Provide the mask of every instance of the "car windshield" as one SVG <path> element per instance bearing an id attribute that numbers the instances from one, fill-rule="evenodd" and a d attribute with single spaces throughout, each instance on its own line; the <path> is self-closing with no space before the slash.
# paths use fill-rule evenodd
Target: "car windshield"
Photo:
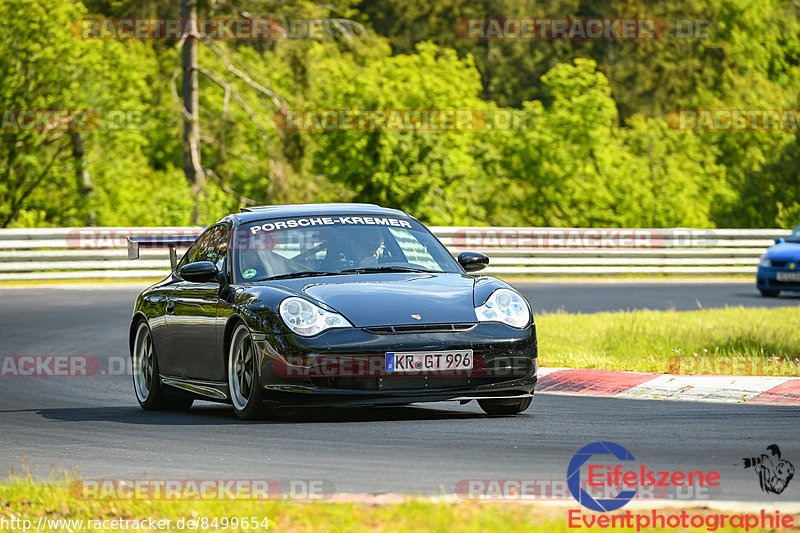
<path id="1" fill-rule="evenodd" d="M 236 275 L 245 281 L 377 272 L 461 272 L 451 254 L 420 223 L 407 218 L 368 216 L 324 216 L 264 220 L 240 226 L 234 239 Z"/>
<path id="2" fill-rule="evenodd" d="M 799 226 L 797 227 L 796 227 L 791 235 L 785 239 L 786 241 L 800 243 L 800 226 Z"/>

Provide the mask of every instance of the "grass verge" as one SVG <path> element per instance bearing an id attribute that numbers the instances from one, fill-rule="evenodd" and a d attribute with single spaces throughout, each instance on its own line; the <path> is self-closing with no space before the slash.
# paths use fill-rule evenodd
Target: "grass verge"
<path id="1" fill-rule="evenodd" d="M 737 307 L 731 308 L 690 311 L 642 311 L 588 314 L 546 313 L 537 315 L 536 320 L 540 346 L 539 354 L 541 366 L 641 371 L 686 374 L 800 376 L 800 307 L 786 307 L 770 309 Z"/>
<path id="2" fill-rule="evenodd" d="M 166 528 L 157 525 L 156 531 L 218 530 L 231 531 L 282 531 L 303 532 L 324 531 L 359 532 L 383 531 L 417 533 L 424 531 L 441 532 L 528 531 L 558 532 L 577 531 L 569 527 L 567 507 L 538 504 L 483 502 L 435 502 L 419 498 L 409 498 L 399 503 L 372 505 L 364 503 L 307 503 L 279 500 L 253 501 L 220 501 L 86 500 L 73 498 L 66 481 L 38 483 L 30 479 L 17 478 L 0 485 L 0 523 L 6 520 L 4 530 L 21 530 L 23 526 L 10 527 L 10 519 L 27 520 L 28 529 L 40 527 L 39 531 L 128 531 L 141 529 L 131 525 L 131 521 L 161 521 Z M 190 527 L 190 519 L 200 525 L 205 517 L 209 521 L 227 518 L 231 523 L 233 517 L 256 517 L 257 527 L 196 527 Z M 706 508 L 685 509 L 687 513 L 708 516 L 714 512 Z M 712 530 L 727 533 L 744 529 L 727 525 Z M 588 511 L 581 514 L 589 520 L 602 516 Z M 680 510 L 659 509 L 663 514 L 680 513 Z M 798 524 L 800 516 L 792 516 L 793 524 Z M 652 510 L 640 511 L 634 513 L 649 514 Z M 687 528 L 705 532 L 706 528 Z M 584 522 L 579 529 L 588 529 Z M 265 517 L 268 529 L 263 528 Z M 763 531 L 752 527 L 749 531 Z M 646 528 L 655 531 L 665 530 Z"/>

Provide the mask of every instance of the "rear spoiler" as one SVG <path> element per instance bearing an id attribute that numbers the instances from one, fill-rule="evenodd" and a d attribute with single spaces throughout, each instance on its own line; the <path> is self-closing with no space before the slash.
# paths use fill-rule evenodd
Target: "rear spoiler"
<path id="1" fill-rule="evenodd" d="M 127 237 L 128 258 L 132 260 L 138 259 L 140 256 L 139 252 L 140 248 L 169 248 L 170 258 L 170 263 L 173 270 L 177 267 L 177 257 L 176 248 L 186 248 L 192 245 L 196 239 L 198 235 L 175 235 L 173 236 L 157 236 Z"/>

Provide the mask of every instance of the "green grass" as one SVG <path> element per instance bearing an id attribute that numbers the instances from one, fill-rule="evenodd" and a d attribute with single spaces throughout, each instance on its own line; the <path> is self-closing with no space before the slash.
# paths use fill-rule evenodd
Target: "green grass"
<path id="1" fill-rule="evenodd" d="M 800 307 L 786 307 L 770 309 L 737 307 L 732 308 L 690 311 L 644 311 L 588 314 L 544 313 L 536 316 L 539 345 L 540 366 L 659 372 L 664 373 L 800 376 Z"/>
<path id="2" fill-rule="evenodd" d="M 537 510 L 530 506 L 477 504 L 472 502 L 437 504 L 422 499 L 408 499 L 399 504 L 373 505 L 361 503 L 296 502 L 280 500 L 252 501 L 147 501 L 84 500 L 72 498 L 66 481 L 58 482 L 36 483 L 31 480 L 13 479 L 0 486 L 0 516 L 7 518 L 11 515 L 37 522 L 42 515 L 52 519 L 80 519 L 87 520 L 156 518 L 177 520 L 184 518 L 251 516 L 268 519 L 269 530 L 301 532 L 322 531 L 382 531 L 405 532 L 432 531 L 499 531 L 522 527 L 526 530 L 566 531 L 559 523 L 562 514 L 554 514 L 553 509 Z"/>
<path id="3" fill-rule="evenodd" d="M 48 527 L 45 531 L 102 531 L 85 526 L 86 521 L 122 519 L 126 520 L 159 519 L 172 521 L 218 517 L 250 516 L 268 519 L 269 531 L 306 532 L 321 531 L 350 532 L 373 531 L 405 533 L 434 532 L 536 531 L 559 532 L 577 531 L 568 527 L 566 507 L 541 504 L 484 502 L 456 502 L 438 503 L 419 498 L 407 498 L 401 503 L 374 505 L 363 503 L 297 502 L 278 500 L 258 501 L 148 501 L 85 500 L 72 498 L 66 481 L 38 483 L 29 478 L 13 478 L 0 486 L 0 518 L 7 520 L 12 516 L 32 521 L 34 529 L 41 516 L 50 519 L 79 519 L 84 521 L 84 527 Z M 716 530 L 726 533 L 743 530 L 725 526 Z M 706 516 L 708 509 L 686 509 Z M 246 529 L 220 529 L 218 531 L 242 531 Z M 800 516 L 793 516 L 794 524 L 798 523 Z M 598 516 L 587 511 L 584 516 Z M 117 528 L 103 531 L 121 531 Z M 266 531 L 252 528 L 248 531 Z"/>

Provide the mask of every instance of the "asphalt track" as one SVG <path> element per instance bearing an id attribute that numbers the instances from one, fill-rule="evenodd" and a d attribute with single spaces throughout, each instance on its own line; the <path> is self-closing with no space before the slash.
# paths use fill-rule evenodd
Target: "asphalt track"
<path id="1" fill-rule="evenodd" d="M 606 439 L 623 445 L 651 470 L 717 470 L 723 485 L 709 497 L 722 500 L 800 502 L 800 479 L 795 479 L 781 496 L 762 494 L 755 473 L 742 467 L 742 458 L 762 455 L 769 444 L 780 444 L 784 457 L 800 468 L 800 407 L 650 401 L 540 394 L 526 413 L 515 417 L 489 417 L 476 406 L 442 403 L 396 408 L 329 409 L 291 414 L 272 422 L 240 423 L 227 407 L 199 402 L 188 414 L 150 413 L 138 409 L 127 373 L 111 372 L 127 355 L 127 326 L 137 286 L 91 286 L 80 288 L 0 288 L 0 355 L 92 355 L 100 360 L 100 371 L 92 377 L 0 377 L 0 469 L 20 471 L 24 460 L 35 474 L 47 478 L 51 471 L 78 471 L 85 477 L 193 479 L 275 479 L 285 486 L 290 481 L 322 481 L 327 491 L 354 493 L 396 492 L 451 495 L 460 479 L 564 479 L 570 458 L 585 444 Z M 798 305 L 798 298 L 760 299 L 750 283 L 689 285 L 642 282 L 618 284 L 518 283 L 539 310 L 591 311 L 645 307 L 687 309 L 731 305 Z"/>

